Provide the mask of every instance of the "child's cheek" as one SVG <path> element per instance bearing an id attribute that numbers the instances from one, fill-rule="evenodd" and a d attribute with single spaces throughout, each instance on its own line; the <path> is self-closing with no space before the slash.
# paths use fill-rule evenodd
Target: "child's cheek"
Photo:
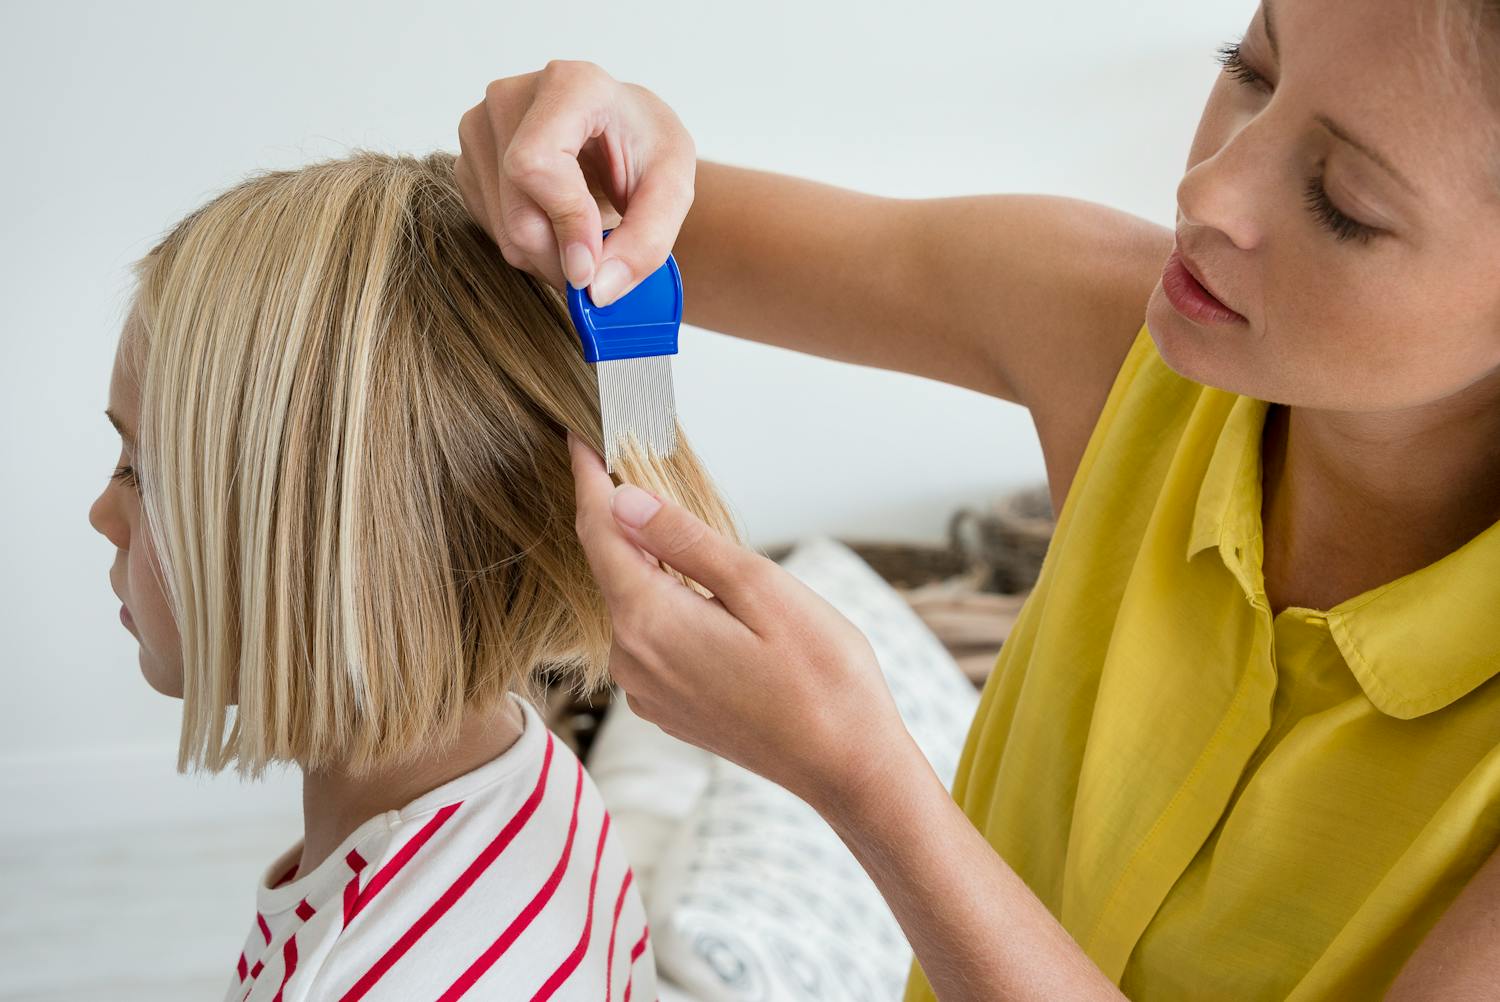
<path id="1" fill-rule="evenodd" d="M 134 630 L 140 646 L 140 667 L 148 683 L 161 694 L 179 698 L 183 695 L 183 678 L 180 637 L 165 594 L 161 586 L 160 568 L 147 534 L 143 534 L 136 541 L 130 552 L 130 613 L 134 621 Z"/>

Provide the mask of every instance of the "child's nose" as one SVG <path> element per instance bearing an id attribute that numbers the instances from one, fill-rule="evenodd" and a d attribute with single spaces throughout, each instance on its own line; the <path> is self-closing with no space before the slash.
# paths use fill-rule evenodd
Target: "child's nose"
<path id="1" fill-rule="evenodd" d="M 88 513 L 89 521 L 92 527 L 121 549 L 127 548 L 128 536 L 125 530 L 125 521 L 120 516 L 110 497 L 111 491 L 107 487 L 93 502 Z"/>

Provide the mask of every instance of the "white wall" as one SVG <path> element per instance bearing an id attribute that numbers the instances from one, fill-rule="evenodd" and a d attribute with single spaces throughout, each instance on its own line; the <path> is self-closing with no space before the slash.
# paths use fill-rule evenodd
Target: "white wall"
<path id="1" fill-rule="evenodd" d="M 1215 67 L 1213 46 L 1244 31 L 1253 0 L 1088 0 L 1046 4 L 959 0 L 910 4 L 679 0 L 416 3 L 405 2 L 75 3 L 9 2 L 0 15 L 0 93 L 4 93 L 0 269 L 3 562 L 0 597 L 5 692 L 0 698 L 0 830 L 65 822 L 101 795 L 97 816 L 155 816 L 212 802 L 287 806 L 285 782 L 242 798 L 232 785 L 171 779 L 177 707 L 145 686 L 105 577 L 114 554 L 85 518 L 116 457 L 117 440 L 102 415 L 130 262 L 179 216 L 252 169 L 293 165 L 360 146 L 416 151 L 456 146 L 455 124 L 491 78 L 538 68 L 551 57 L 586 58 L 660 93 L 679 111 L 706 156 L 904 197 L 1004 190 L 1059 192 L 1104 201 L 1170 225 L 1176 184 Z M 915 378 L 847 367 L 692 330 L 676 366 L 680 410 L 695 442 L 761 544 L 816 531 L 856 537 L 937 538 L 949 511 L 1043 476 L 1030 421 L 1018 408 Z"/>

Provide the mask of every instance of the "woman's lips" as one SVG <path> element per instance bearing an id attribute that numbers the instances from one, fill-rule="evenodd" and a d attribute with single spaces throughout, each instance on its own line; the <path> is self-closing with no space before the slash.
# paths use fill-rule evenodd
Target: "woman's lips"
<path id="1" fill-rule="evenodd" d="M 127 629 L 133 630 L 134 626 L 133 618 L 131 616 L 127 607 L 123 603 L 120 608 L 120 617 L 123 624 Z"/>
<path id="2" fill-rule="evenodd" d="M 1188 270 L 1178 249 L 1174 248 L 1165 265 L 1162 276 L 1163 290 L 1172 306 L 1188 319 L 1196 323 L 1207 325 L 1224 325 L 1248 322 L 1245 318 L 1225 305 L 1212 295 Z"/>

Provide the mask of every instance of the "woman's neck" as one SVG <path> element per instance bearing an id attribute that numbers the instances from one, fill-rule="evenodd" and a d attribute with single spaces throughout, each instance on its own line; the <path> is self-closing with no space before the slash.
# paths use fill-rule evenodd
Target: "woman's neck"
<path id="1" fill-rule="evenodd" d="M 295 875 L 307 875 L 364 822 L 386 811 L 400 808 L 427 792 L 497 757 L 511 746 L 522 732 L 524 719 L 517 703 L 508 697 L 492 708 L 465 711 L 458 738 L 451 745 L 426 751 L 412 760 L 355 778 L 339 768 L 303 773 L 304 842 Z"/>
<path id="2" fill-rule="evenodd" d="M 1264 467 L 1262 520 L 1264 525 L 1266 591 L 1273 613 L 1290 606 L 1327 610 L 1345 600 L 1431 564 L 1459 547 L 1500 519 L 1500 376 L 1499 372 L 1442 401 L 1398 412 L 1350 413 L 1275 406 L 1268 412 L 1263 447 Z"/>

